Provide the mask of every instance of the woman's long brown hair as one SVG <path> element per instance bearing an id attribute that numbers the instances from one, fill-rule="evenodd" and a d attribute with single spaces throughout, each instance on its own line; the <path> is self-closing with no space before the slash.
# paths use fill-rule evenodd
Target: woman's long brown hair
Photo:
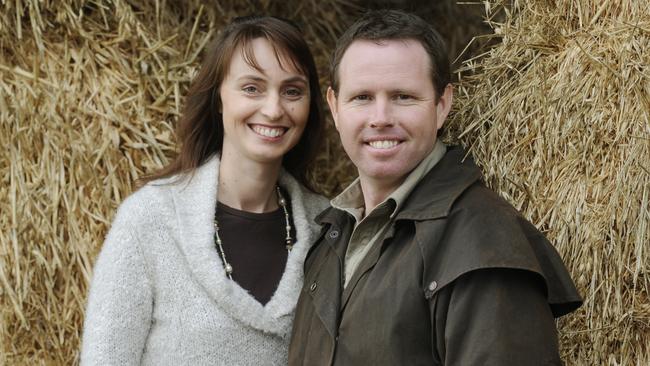
<path id="1" fill-rule="evenodd" d="M 310 96 L 310 108 L 307 123 L 301 139 L 283 158 L 283 167 L 305 186 L 312 187 L 307 178 L 307 173 L 320 147 L 323 128 L 322 107 L 322 99 L 316 67 L 313 57 L 298 27 L 286 20 L 268 16 L 250 16 L 237 18 L 223 30 L 208 49 L 197 76 L 193 79 L 186 97 L 184 108 L 176 131 L 180 149 L 178 154 L 172 162 L 161 170 L 138 181 L 139 186 L 160 178 L 190 175 L 212 155 L 222 149 L 224 131 L 222 117 L 220 113 L 220 86 L 228 72 L 232 57 L 237 50 L 241 50 L 243 58 L 253 67 L 259 70 L 251 44 L 253 39 L 264 38 L 273 45 L 278 62 L 282 65 L 284 60 L 291 62 L 293 67 L 305 74 L 309 80 Z"/>

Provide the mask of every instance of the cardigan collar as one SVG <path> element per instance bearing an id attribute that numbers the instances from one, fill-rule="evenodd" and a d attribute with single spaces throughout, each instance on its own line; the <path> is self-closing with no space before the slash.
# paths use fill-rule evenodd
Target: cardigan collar
<path id="1" fill-rule="evenodd" d="M 307 191 L 289 174 L 283 170 L 280 175 L 279 184 L 288 191 L 296 233 L 296 241 L 287 258 L 285 270 L 274 294 L 268 303 L 264 306 L 252 297 L 248 292 L 226 276 L 213 239 L 214 231 L 213 221 L 217 198 L 219 166 L 219 156 L 216 154 L 195 170 L 192 176 L 183 179 L 171 185 L 171 189 L 179 231 L 179 245 L 187 261 L 188 267 L 196 281 L 201 285 L 216 304 L 226 313 L 245 324 L 263 331 L 277 334 L 281 336 L 288 336 L 291 327 L 292 317 L 303 282 L 303 261 L 319 227 L 312 219 L 327 203 L 324 199 Z"/>

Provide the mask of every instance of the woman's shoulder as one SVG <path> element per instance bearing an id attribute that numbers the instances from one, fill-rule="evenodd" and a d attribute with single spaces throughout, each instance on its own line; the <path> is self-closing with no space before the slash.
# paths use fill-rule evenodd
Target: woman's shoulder
<path id="1" fill-rule="evenodd" d="M 317 216 L 326 209 L 330 206 L 329 201 L 325 196 L 309 191 L 308 190 L 303 200 L 303 204 L 310 220 L 310 222 L 314 222 L 315 217 Z"/>
<path id="2" fill-rule="evenodd" d="M 310 211 L 314 213 L 314 218 L 318 214 L 324 210 L 329 207 L 329 199 L 324 195 L 307 190 L 306 195 L 306 200 L 310 205 Z"/>
<path id="3" fill-rule="evenodd" d="M 324 196 L 312 191 L 303 185 L 294 177 L 289 173 L 283 170 L 280 176 L 280 185 L 286 189 L 290 196 L 291 200 L 298 200 L 304 208 L 308 216 L 314 217 L 329 206 L 329 200 Z"/>
<path id="4" fill-rule="evenodd" d="M 173 210 L 173 203 L 171 197 L 171 189 L 175 186 L 174 181 L 167 178 L 152 181 L 134 191 L 119 205 L 114 220 L 113 225 L 127 225 L 133 227 L 149 224 L 161 219 L 169 211 Z"/>

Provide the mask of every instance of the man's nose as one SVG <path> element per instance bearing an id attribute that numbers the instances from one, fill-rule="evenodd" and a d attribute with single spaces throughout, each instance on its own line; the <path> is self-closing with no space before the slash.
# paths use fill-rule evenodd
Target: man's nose
<path id="1" fill-rule="evenodd" d="M 284 109 L 279 95 L 272 93 L 267 96 L 267 97 L 264 101 L 264 103 L 261 109 L 261 113 L 268 119 L 272 121 L 275 121 L 281 118 L 284 114 Z"/>
<path id="2" fill-rule="evenodd" d="M 369 126 L 372 128 L 378 128 L 389 127 L 394 124 L 391 114 L 389 102 L 378 98 L 374 104 L 372 114 L 369 120 Z"/>

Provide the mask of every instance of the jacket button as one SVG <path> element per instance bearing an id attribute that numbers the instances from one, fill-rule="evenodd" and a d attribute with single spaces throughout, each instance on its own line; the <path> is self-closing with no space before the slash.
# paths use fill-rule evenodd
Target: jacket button
<path id="1" fill-rule="evenodd" d="M 430 291 L 435 291 L 435 290 L 437 287 L 437 282 L 435 281 L 433 281 L 429 284 L 428 289 Z"/>
<path id="2" fill-rule="evenodd" d="M 312 291 L 312 292 L 317 288 L 317 284 L 315 282 L 311 284 L 310 287 L 310 291 Z"/>
<path id="3" fill-rule="evenodd" d="M 339 236 L 339 232 L 336 230 L 332 230 L 334 231 L 330 231 L 329 236 L 331 239 L 335 239 Z"/>

